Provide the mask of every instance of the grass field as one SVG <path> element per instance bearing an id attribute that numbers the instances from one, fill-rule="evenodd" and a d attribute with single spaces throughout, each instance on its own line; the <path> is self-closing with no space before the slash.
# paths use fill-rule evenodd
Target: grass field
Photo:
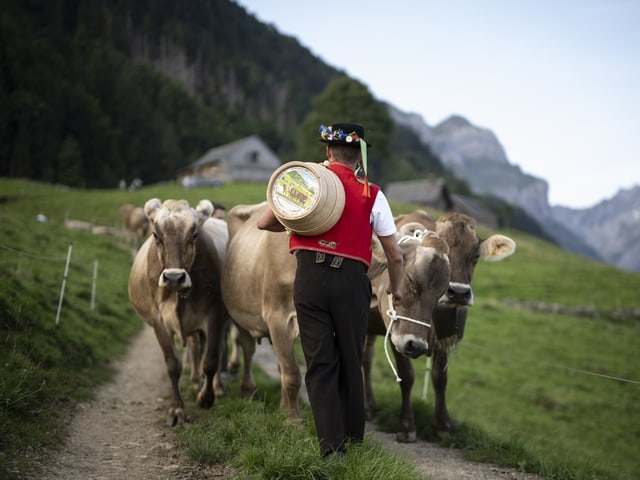
<path id="1" fill-rule="evenodd" d="M 556 479 L 640 479 L 640 361 L 639 276 L 567 253 L 549 244 L 516 231 L 499 231 L 517 240 L 517 252 L 511 257 L 497 264 L 480 263 L 474 279 L 475 305 L 470 309 L 464 339 L 449 363 L 448 407 L 459 431 L 442 441 L 464 449 L 472 457 L 506 463 Z M 230 206 L 264 201 L 266 185 L 234 185 L 186 190 L 175 184 L 149 186 L 133 193 L 114 190 L 83 191 L 17 180 L 0 179 L 0 271 L 4 287 L 0 292 L 0 479 L 8 467 L 28 469 L 33 453 L 60 443 L 68 420 L 62 413 L 69 404 L 91 397 L 94 387 L 112 376 L 109 360 L 122 353 L 127 339 L 140 330 L 141 323 L 127 303 L 126 285 L 134 242 L 127 238 L 99 236 L 64 228 L 65 218 L 120 228 L 119 207 L 126 202 L 141 205 L 149 198 L 186 198 L 192 205 L 204 197 Z M 208 412 L 190 411 L 202 429 L 175 430 L 186 449 L 199 461 L 240 461 L 249 478 L 296 478 L 284 464 L 292 459 L 291 443 L 296 439 L 295 460 L 308 469 L 306 478 L 329 478 L 333 474 L 314 462 L 316 452 L 312 432 L 305 428 L 268 431 L 261 428 L 248 437 L 237 429 L 250 423 L 279 424 L 283 418 L 276 405 L 280 387 L 259 374 L 262 409 L 232 396 Z M 373 372 L 380 425 L 394 432 L 399 406 L 399 391 L 383 352 L 380 338 Z M 420 436 L 432 439 L 432 396 L 422 400 L 424 359 L 415 360 L 417 383 L 413 394 Z M 361 457 L 370 461 L 383 455 L 371 445 L 364 445 Z M 59 298 L 70 244 L 72 249 L 63 302 Z M 400 478 L 415 478 L 409 469 L 388 461 Z M 335 466 L 349 476 L 356 470 L 356 459 L 353 465 Z M 394 214 L 409 211 L 412 206 L 393 204 Z M 275 454 L 266 445 L 289 455 L 288 459 Z M 45 224 L 36 220 L 38 213 L 47 216 Z M 586 307 L 586 316 L 570 313 Z M 236 427 L 229 423 L 229 415 L 236 417 Z M 97 284 L 92 283 L 97 267 Z M 60 304 L 59 324 L 55 323 Z"/>

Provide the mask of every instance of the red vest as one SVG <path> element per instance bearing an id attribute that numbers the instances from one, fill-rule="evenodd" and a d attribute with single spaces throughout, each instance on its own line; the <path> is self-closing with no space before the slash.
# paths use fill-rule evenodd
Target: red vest
<path id="1" fill-rule="evenodd" d="M 340 178 L 345 190 L 345 204 L 343 214 L 335 225 L 329 231 L 317 236 L 302 236 L 291 232 L 290 241 L 290 252 L 297 250 L 310 250 L 357 260 L 369 266 L 372 258 L 371 245 L 372 227 L 370 223 L 371 212 L 380 187 L 370 183 L 371 197 L 367 198 L 362 196 L 363 186 L 356 178 L 353 171 L 349 166 L 338 163 L 332 163 L 329 168 Z"/>

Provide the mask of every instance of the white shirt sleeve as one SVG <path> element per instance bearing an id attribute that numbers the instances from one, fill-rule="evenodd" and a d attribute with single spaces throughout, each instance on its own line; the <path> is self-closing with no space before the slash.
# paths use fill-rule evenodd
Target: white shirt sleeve
<path id="1" fill-rule="evenodd" d="M 381 189 L 376 196 L 371 214 L 371 224 L 376 235 L 381 236 L 388 236 L 393 234 L 396 232 L 396 228 L 392 212 L 388 202 Z"/>

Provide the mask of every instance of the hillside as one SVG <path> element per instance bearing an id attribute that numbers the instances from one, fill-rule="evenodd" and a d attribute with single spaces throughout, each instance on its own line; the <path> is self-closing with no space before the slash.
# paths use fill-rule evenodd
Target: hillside
<path id="1" fill-rule="evenodd" d="M 113 188 L 122 179 L 129 183 L 136 177 L 147 183 L 172 180 L 179 169 L 186 166 L 210 149 L 252 134 L 258 135 L 283 161 L 298 160 L 301 126 L 313 109 L 313 100 L 333 81 L 346 74 L 322 61 L 293 38 L 279 33 L 273 26 L 263 24 L 231 0 L 195 0 L 185 3 L 149 0 L 120 2 L 112 0 L 30 2 L 4 1 L 0 27 L 1 49 L 0 100 L 5 107 L 0 123 L 0 176 L 53 182 L 82 187 Z M 409 132 L 386 131 L 378 133 L 395 148 L 393 159 L 383 157 L 380 163 L 394 163 L 392 169 L 373 164 L 380 174 L 376 181 L 383 184 L 399 172 L 406 176 L 429 170 L 441 173 L 441 163 Z M 384 145 L 379 144 L 375 152 L 386 152 Z M 331 114 L 340 117 L 340 105 Z"/>
<path id="2" fill-rule="evenodd" d="M 466 327 L 464 339 L 449 365 L 449 410 L 461 430 L 446 445 L 465 446 L 466 453 L 478 459 L 497 459 L 557 479 L 631 479 L 640 470 L 635 449 L 640 401 L 637 348 L 640 307 L 637 294 L 638 275 L 622 271 L 576 256 L 521 232 L 505 230 L 517 242 L 517 253 L 499 264 L 479 264 L 474 279 L 475 303 Z M 132 193 L 115 190 L 79 190 L 37 183 L 0 179 L 2 240 L 0 270 L 8 283 L 0 294 L 2 313 L 0 320 L 0 391 L 1 459 L 15 458 L 16 452 L 32 452 L 61 443 L 68 421 L 59 408 L 89 399 L 96 384 L 108 379 L 113 359 L 121 354 L 127 341 L 141 326 L 127 303 L 125 287 L 133 244 L 124 239 L 67 229 L 64 220 L 76 220 L 119 229 L 119 206 L 129 202 L 139 205 L 149 198 L 186 198 L 192 205 L 202 198 L 212 198 L 229 206 L 264 201 L 264 185 L 227 185 L 214 189 L 202 188 L 187 190 L 176 184 L 150 185 Z M 246 437 L 213 411 L 192 413 L 197 420 L 185 434 L 201 433 L 208 441 L 184 440 L 195 448 L 194 458 L 215 457 L 216 448 L 201 445 L 231 445 L 258 453 L 264 450 L 247 445 Z M 400 401 L 380 340 L 374 370 L 376 396 L 380 404 L 379 425 L 393 433 Z M 437 441 L 431 425 L 433 400 L 423 401 L 421 393 L 424 359 L 417 359 L 414 404 L 421 437 Z M 54 323 L 68 245 L 74 245 L 59 327 Z M 90 309 L 93 261 L 99 260 L 96 309 Z M 264 407 L 254 406 L 262 423 L 277 424 L 278 416 L 265 418 Z M 280 388 L 276 385 L 264 395 L 277 408 Z M 411 210 L 411 205 L 393 205 L 395 214 Z M 244 401 L 219 408 L 252 408 Z M 315 453 L 305 442 L 299 451 Z M 34 453 L 16 457 L 27 463 Z M 290 432 L 280 432 L 290 444 Z M 296 435 L 305 435 L 305 431 L 296 429 Z"/>
<path id="3" fill-rule="evenodd" d="M 259 22 L 230 0 L 195 0 L 185 3 L 166 1 L 36 1 L 4 0 L 0 28 L 0 101 L 4 107 L 0 125 L 0 176 L 22 177 L 77 186 L 112 187 L 121 179 L 141 178 L 146 184 L 173 178 L 177 169 L 191 162 L 208 149 L 254 133 L 260 135 L 284 160 L 293 156 L 296 149 L 296 129 L 311 108 L 311 99 L 342 73 L 318 59 L 296 41 Z"/>

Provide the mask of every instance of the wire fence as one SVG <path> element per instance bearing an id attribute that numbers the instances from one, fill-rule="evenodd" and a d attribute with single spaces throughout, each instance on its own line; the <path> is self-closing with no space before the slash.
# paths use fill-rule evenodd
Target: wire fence
<path id="1" fill-rule="evenodd" d="M 64 262 L 64 267 L 62 271 L 61 286 L 57 306 L 55 320 L 55 324 L 59 325 L 69 271 L 72 256 L 73 244 L 69 244 L 66 256 L 46 256 L 30 253 L 0 244 L 0 249 L 10 252 L 20 257 L 28 258 L 34 260 L 52 262 Z M 91 282 L 91 291 L 90 310 L 94 310 L 96 303 L 96 297 L 98 277 L 98 260 L 94 260 L 93 265 L 93 272 Z M 86 268 L 85 264 L 76 264 L 77 267 Z"/>
<path id="2" fill-rule="evenodd" d="M 8 251 L 20 256 L 42 261 L 65 262 L 62 275 L 61 287 L 55 321 L 56 326 L 59 322 L 61 311 L 72 253 L 72 244 L 69 245 L 66 256 L 46 256 L 29 253 L 4 245 L 0 244 L 0 249 Z M 594 377 L 631 384 L 640 385 L 640 381 L 586 370 L 565 365 L 536 363 L 530 367 L 541 367 L 566 370 L 577 374 Z M 96 288 L 98 280 L 98 272 L 99 264 L 98 260 L 94 260 L 92 269 L 91 292 L 90 309 L 94 310 L 96 301 Z M 486 349 L 478 345 L 465 341 L 465 345 L 477 349 L 484 350 L 494 356 L 496 352 L 492 350 Z M 505 357 L 504 360 L 510 363 L 517 362 L 521 363 L 524 361 L 520 358 L 509 358 Z M 425 377 L 430 368 L 429 358 L 428 357 L 425 372 Z M 426 398 L 426 390 L 422 393 Z M 86 265 L 77 265 L 86 268 L 87 266 Z"/>

